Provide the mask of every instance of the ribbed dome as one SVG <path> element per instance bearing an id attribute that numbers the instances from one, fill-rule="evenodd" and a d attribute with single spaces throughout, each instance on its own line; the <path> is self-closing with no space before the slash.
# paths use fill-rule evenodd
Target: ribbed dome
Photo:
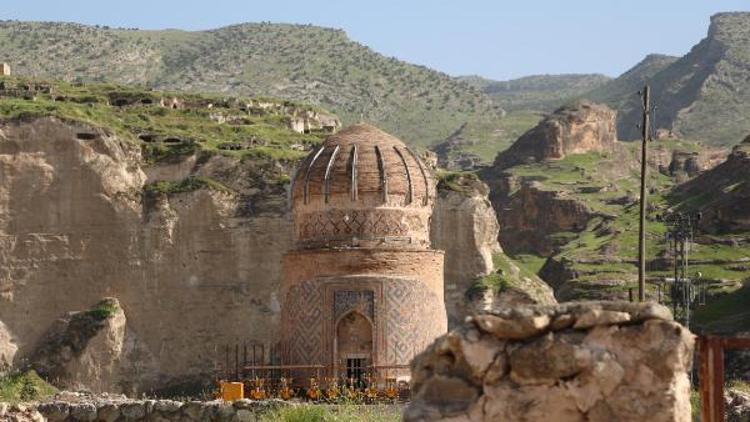
<path id="1" fill-rule="evenodd" d="M 425 246 L 429 241 L 429 218 L 435 195 L 435 184 L 431 172 L 403 142 L 371 125 L 357 124 L 346 128 L 329 137 L 301 163 L 295 176 L 292 191 L 292 201 L 298 240 L 306 247 L 340 244 L 351 246 L 361 245 L 363 240 L 375 241 L 392 247 L 396 243 Z"/>
<path id="2" fill-rule="evenodd" d="M 434 196 L 433 179 L 430 171 L 420 160 L 403 142 L 373 126 L 366 124 L 357 124 L 346 128 L 327 138 L 325 142 L 305 159 L 299 168 L 294 181 L 293 199 L 295 207 L 320 202 L 327 204 L 343 205 L 347 202 L 364 201 L 374 205 L 378 203 L 394 206 L 429 206 Z"/>

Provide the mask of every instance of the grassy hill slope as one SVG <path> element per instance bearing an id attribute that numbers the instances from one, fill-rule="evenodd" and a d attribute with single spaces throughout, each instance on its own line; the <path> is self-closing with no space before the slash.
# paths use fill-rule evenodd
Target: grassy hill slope
<path id="1" fill-rule="evenodd" d="M 632 111 L 628 108 L 635 106 L 639 106 L 639 104 L 631 100 L 636 97 L 638 91 L 642 90 L 645 84 L 651 81 L 654 76 L 680 58 L 664 55 L 654 54 L 650 54 L 640 62 L 618 77 L 596 88 L 585 94 L 586 97 L 598 102 L 604 103 L 617 110 L 621 114 L 627 114 Z M 620 133 L 628 133 L 632 138 L 632 131 L 626 129 L 621 126 Z M 623 124 L 630 124 L 630 121 Z"/>
<path id="2" fill-rule="evenodd" d="M 313 146 L 319 144 L 328 133 L 323 130 L 313 130 L 308 133 L 298 133 L 291 128 L 291 118 L 306 112 L 325 113 L 315 106 L 268 98 L 228 97 L 162 92 L 110 84 L 82 84 L 17 77 L 0 77 L 0 119 L 19 119 L 50 116 L 86 123 L 113 132 L 127 140 L 141 144 L 147 159 L 157 161 L 200 151 L 210 154 L 221 154 L 259 159 L 263 161 L 294 161 L 305 156 Z"/>
<path id="3" fill-rule="evenodd" d="M 505 170 L 499 183 L 494 184 L 504 197 L 499 214 L 500 219 L 535 231 L 534 235 L 544 236 L 545 250 L 523 245 L 503 243 L 503 227 L 500 236 L 504 249 L 531 271 L 536 272 L 554 288 L 558 300 L 605 299 L 627 299 L 629 290 L 637 291 L 639 152 L 639 144 L 622 142 L 613 152 L 574 154 L 559 160 L 516 165 Z M 651 146 L 647 235 L 647 269 L 648 295 L 656 300 L 660 286 L 664 296 L 669 289 L 664 280 L 673 274 L 673 259 L 665 236 L 668 229 L 660 216 L 677 210 L 702 211 L 704 216 L 690 251 L 690 276 L 700 273 L 709 286 L 709 303 L 697 312 L 696 322 L 701 329 L 738 331 L 739 324 L 747 319 L 745 313 L 740 314 L 737 310 L 747 306 L 747 290 L 750 277 L 750 240 L 746 207 L 748 175 L 746 163 L 750 144 L 738 146 L 728 161 L 681 184 L 689 176 L 670 164 L 677 157 L 688 155 L 707 163 L 713 155 L 706 147 L 690 142 L 671 139 L 656 142 Z"/>
<path id="4" fill-rule="evenodd" d="M 103 81 L 148 86 L 160 89 L 200 92 L 227 93 L 233 95 L 267 95 L 318 104 L 336 112 L 346 123 L 367 120 L 415 145 L 426 146 L 442 140 L 465 123 L 483 128 L 473 132 L 475 142 L 490 142 L 501 111 L 488 97 L 472 87 L 440 72 L 387 57 L 349 39 L 343 31 L 306 25 L 271 24 L 265 23 L 236 25 L 213 30 L 192 32 L 176 30 L 147 31 L 96 27 L 66 23 L 38 23 L 5 21 L 0 24 L 0 60 L 11 63 L 16 73 L 30 76 L 59 78 L 68 81 Z"/>

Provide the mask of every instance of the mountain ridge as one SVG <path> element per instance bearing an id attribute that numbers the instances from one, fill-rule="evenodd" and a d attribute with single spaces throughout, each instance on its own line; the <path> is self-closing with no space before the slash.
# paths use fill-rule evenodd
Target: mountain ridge
<path id="1" fill-rule="evenodd" d="M 741 140 L 750 129 L 750 66 L 750 12 L 729 12 L 713 15 L 706 36 L 685 55 L 659 70 L 643 78 L 640 84 L 647 83 L 651 84 L 653 104 L 657 107 L 654 126 L 671 130 L 685 138 L 703 141 L 707 144 L 730 146 Z M 594 95 L 592 99 L 606 102 L 619 109 L 618 130 L 622 139 L 635 139 L 639 136 L 637 126 L 641 111 L 638 95 L 632 95 L 620 104 L 613 104 L 612 100 Z"/>

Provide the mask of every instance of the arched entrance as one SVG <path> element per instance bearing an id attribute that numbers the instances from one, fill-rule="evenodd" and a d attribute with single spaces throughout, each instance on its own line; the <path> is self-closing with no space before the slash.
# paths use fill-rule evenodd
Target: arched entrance
<path id="1" fill-rule="evenodd" d="M 373 327 L 371 322 L 363 315 L 356 311 L 351 311 L 340 318 L 337 323 L 336 328 L 336 344 L 337 362 L 340 370 L 345 371 L 346 378 L 353 378 L 357 380 L 363 381 L 367 367 L 372 364 L 373 342 Z"/>

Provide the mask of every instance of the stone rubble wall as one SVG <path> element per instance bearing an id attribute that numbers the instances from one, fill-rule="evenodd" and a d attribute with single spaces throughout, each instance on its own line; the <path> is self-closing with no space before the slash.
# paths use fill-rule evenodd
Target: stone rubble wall
<path id="1" fill-rule="evenodd" d="M 95 397 L 81 393 L 64 393 L 54 399 L 34 405 L 26 404 L 9 405 L 0 403 L 0 420 L 67 422 L 161 421 L 232 422 L 256 421 L 259 415 L 284 406 L 294 405 L 280 400 L 255 401 L 246 399 L 231 402 L 226 402 L 222 400 L 206 401 L 146 400 L 127 399 L 123 396 L 108 396 L 104 395 Z"/>
<path id="2" fill-rule="evenodd" d="M 673 321 L 669 309 L 654 303 L 639 304 L 624 302 L 582 302 L 548 306 L 532 306 L 498 310 L 468 318 L 462 326 L 437 340 L 412 363 L 413 401 L 404 414 L 405 421 L 614 421 L 687 422 L 691 421 L 690 386 L 687 372 L 692 364 L 694 337 L 690 331 Z"/>

